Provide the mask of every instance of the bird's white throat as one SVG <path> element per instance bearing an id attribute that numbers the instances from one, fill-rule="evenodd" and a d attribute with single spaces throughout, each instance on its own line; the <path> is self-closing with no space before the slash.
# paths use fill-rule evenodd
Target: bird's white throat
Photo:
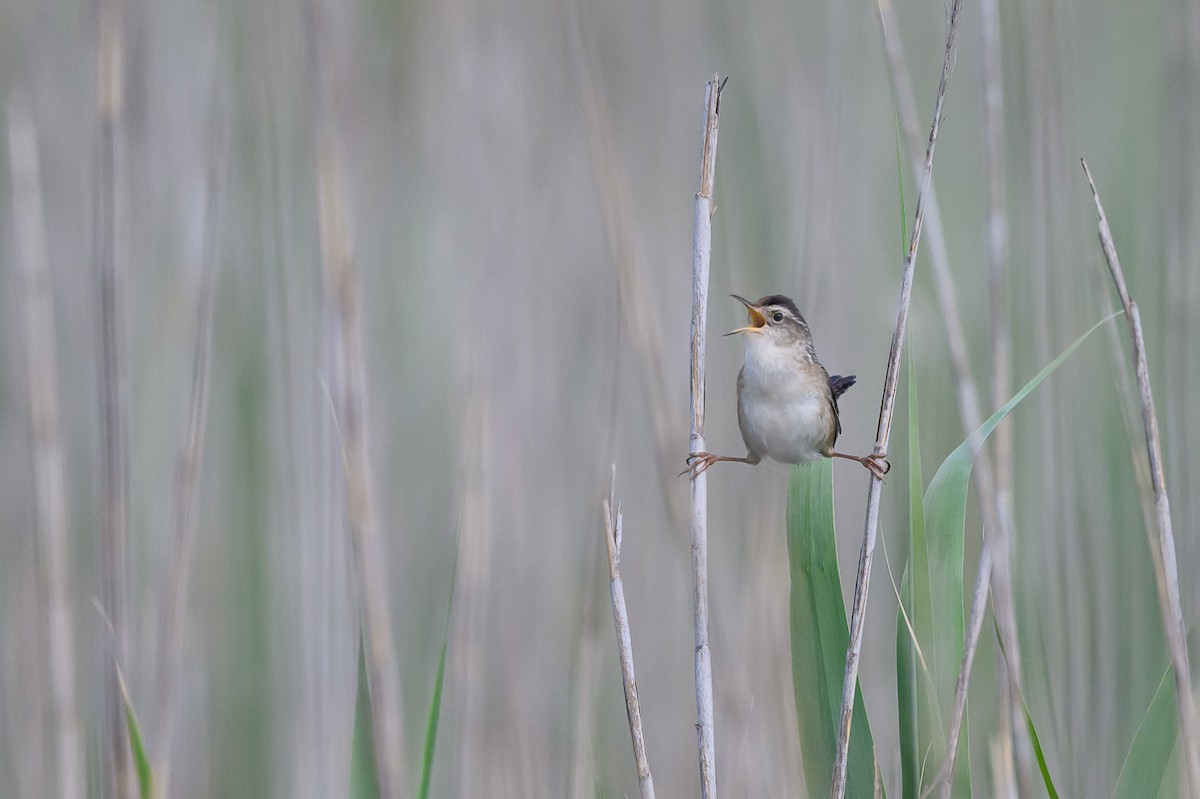
<path id="1" fill-rule="evenodd" d="M 784 382 L 797 379 L 797 360 L 795 350 L 790 347 L 780 345 L 771 334 L 747 334 L 745 345 L 745 378 L 748 383 L 766 384 Z"/>

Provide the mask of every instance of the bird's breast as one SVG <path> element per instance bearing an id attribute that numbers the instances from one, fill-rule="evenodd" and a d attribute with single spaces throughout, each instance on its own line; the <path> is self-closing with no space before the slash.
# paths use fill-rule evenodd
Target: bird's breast
<path id="1" fill-rule="evenodd" d="M 783 463 L 805 463 L 821 458 L 830 444 L 834 421 L 828 396 L 828 380 L 823 369 L 814 364 L 801 364 L 789 353 L 773 352 L 771 348 L 748 348 L 742 376 L 742 386 L 739 398 L 739 420 L 748 449 Z"/>

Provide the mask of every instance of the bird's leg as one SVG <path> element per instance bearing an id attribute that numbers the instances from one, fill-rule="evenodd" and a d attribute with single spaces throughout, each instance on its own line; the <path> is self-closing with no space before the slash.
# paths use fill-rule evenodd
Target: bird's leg
<path id="1" fill-rule="evenodd" d="M 694 479 L 714 464 L 722 461 L 744 463 L 753 465 L 759 460 L 746 457 L 719 456 L 706 452 L 691 452 L 687 459 L 688 468 L 678 475 L 689 474 L 691 479 Z"/>
<path id="2" fill-rule="evenodd" d="M 872 453 L 866 456 L 857 456 L 834 452 L 830 452 L 829 457 L 838 457 L 858 462 L 868 469 L 874 476 L 882 481 L 884 476 L 890 471 L 890 464 L 882 453 Z"/>

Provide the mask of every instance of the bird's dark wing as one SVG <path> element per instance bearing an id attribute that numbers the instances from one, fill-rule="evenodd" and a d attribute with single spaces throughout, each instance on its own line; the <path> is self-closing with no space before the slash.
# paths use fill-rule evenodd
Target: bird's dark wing
<path id="1" fill-rule="evenodd" d="M 827 377 L 830 390 L 830 400 L 833 412 L 835 423 L 835 431 L 834 442 L 831 442 L 831 448 L 836 439 L 837 435 L 840 435 L 841 429 L 839 411 L 837 403 L 837 399 L 856 383 L 856 375 L 845 376 L 835 375 Z"/>
<path id="2" fill-rule="evenodd" d="M 856 383 L 856 375 L 844 376 L 835 375 L 829 377 L 829 384 L 835 400 Z"/>

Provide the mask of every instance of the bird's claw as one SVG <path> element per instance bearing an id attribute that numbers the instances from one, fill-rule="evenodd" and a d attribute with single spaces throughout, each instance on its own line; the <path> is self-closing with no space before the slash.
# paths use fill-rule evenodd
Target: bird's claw
<path id="1" fill-rule="evenodd" d="M 685 461 L 688 467 L 677 476 L 682 476 L 687 473 L 693 480 L 710 467 L 717 462 L 718 458 L 710 453 L 706 452 L 690 452 Z"/>
<path id="2" fill-rule="evenodd" d="M 889 473 L 891 468 L 890 463 L 883 453 L 873 453 L 864 457 L 862 461 L 863 465 L 877 478 L 882 482 L 885 475 Z"/>

